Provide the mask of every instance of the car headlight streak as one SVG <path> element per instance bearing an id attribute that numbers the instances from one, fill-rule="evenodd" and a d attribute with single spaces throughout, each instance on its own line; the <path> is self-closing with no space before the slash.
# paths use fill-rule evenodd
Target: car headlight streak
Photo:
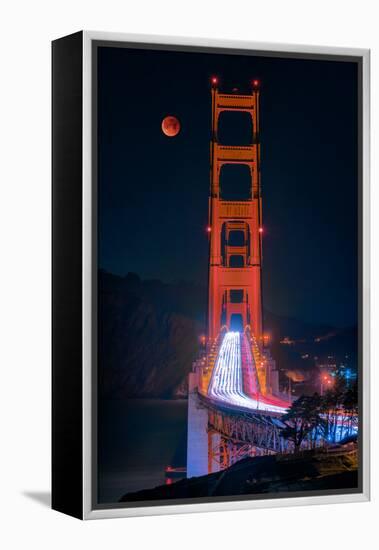
<path id="1" fill-rule="evenodd" d="M 240 339 L 246 337 L 238 332 L 227 332 L 221 344 L 214 368 L 208 390 L 208 397 L 212 399 L 237 408 L 274 412 L 282 414 L 286 413 L 286 408 L 271 403 L 260 394 L 258 394 L 256 399 L 245 394 L 243 387 L 243 381 L 241 359 L 241 344 Z"/>

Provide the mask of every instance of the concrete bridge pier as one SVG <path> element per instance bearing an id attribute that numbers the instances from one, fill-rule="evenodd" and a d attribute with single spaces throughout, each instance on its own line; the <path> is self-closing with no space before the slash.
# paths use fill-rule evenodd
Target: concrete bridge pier
<path id="1" fill-rule="evenodd" d="M 208 474 L 208 411 L 201 403 L 197 393 L 198 381 L 198 372 L 191 372 L 189 376 L 188 407 L 188 426 L 187 449 L 187 477 L 201 476 Z"/>

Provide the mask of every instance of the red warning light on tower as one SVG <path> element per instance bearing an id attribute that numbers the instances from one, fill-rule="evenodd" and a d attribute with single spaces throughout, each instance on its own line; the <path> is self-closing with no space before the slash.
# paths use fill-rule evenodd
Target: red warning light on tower
<path id="1" fill-rule="evenodd" d="M 252 84 L 254 88 L 258 88 L 260 84 L 260 81 L 258 79 L 254 79 L 252 82 Z"/>
<path id="2" fill-rule="evenodd" d="M 212 85 L 216 86 L 218 83 L 218 78 L 216 76 L 212 76 L 214 77 L 211 77 L 211 81 Z"/>

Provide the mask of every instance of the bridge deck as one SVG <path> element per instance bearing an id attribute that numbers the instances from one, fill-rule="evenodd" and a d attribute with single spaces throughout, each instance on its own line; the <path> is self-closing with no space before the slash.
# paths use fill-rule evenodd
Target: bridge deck
<path id="1" fill-rule="evenodd" d="M 229 408 L 248 412 L 252 411 L 281 415 L 285 413 L 288 407 L 288 403 L 278 398 L 263 396 L 259 390 L 257 374 L 252 354 L 246 355 L 247 344 L 245 335 L 237 332 L 227 332 L 224 337 L 220 346 L 208 388 L 207 397 L 212 403 Z M 249 362 L 244 365 L 244 372 L 242 368 L 242 362 L 241 341 L 242 339 L 242 350 L 246 356 L 243 358 Z M 254 376 L 247 376 L 247 370 L 251 370 Z M 247 388 L 246 378 L 251 380 Z"/>

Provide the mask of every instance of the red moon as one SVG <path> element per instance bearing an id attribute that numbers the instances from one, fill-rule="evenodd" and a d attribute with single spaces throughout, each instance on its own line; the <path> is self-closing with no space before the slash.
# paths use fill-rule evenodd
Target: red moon
<path id="1" fill-rule="evenodd" d="M 173 137 L 175 136 L 179 133 L 180 129 L 180 123 L 178 119 L 176 117 L 172 116 L 168 116 L 163 119 L 161 127 L 164 134 L 169 137 Z"/>

